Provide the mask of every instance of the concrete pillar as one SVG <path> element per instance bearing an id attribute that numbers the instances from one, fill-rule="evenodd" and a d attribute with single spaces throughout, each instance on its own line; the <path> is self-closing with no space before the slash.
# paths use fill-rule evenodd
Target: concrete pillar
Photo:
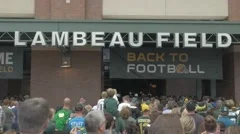
<path id="1" fill-rule="evenodd" d="M 214 98 L 216 97 L 216 80 L 210 80 L 210 88 L 211 92 L 210 90 L 211 93 L 211 97 Z"/>
<path id="2" fill-rule="evenodd" d="M 202 81 L 203 80 L 200 79 L 196 80 L 196 85 L 197 93 L 196 91 L 197 95 L 197 98 L 200 99 L 201 99 L 202 95 Z"/>

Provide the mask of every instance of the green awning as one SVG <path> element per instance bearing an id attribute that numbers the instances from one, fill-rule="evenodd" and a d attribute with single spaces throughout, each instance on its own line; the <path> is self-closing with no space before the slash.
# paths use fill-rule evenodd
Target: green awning
<path id="1" fill-rule="evenodd" d="M 170 32 L 174 33 L 175 32 L 184 33 L 188 32 L 201 33 L 223 33 L 236 34 L 240 34 L 240 22 L 218 21 L 166 21 L 144 20 L 47 20 L 25 19 L 0 19 L 0 32 L 12 32 L 16 31 L 25 32 L 33 32 L 40 31 L 44 32 L 61 31 L 70 31 L 97 32 L 99 31 L 104 32 L 143 32 L 147 33 L 166 32 Z"/>

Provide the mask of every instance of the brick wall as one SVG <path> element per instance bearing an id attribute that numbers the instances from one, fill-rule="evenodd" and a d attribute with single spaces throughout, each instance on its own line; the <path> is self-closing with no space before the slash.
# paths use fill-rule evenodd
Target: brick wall
<path id="1" fill-rule="evenodd" d="M 229 12 L 229 18 L 227 18 L 231 21 L 240 21 L 240 9 L 239 11 L 240 4 L 240 0 L 228 0 L 229 6 L 228 8 Z"/>
<path id="2" fill-rule="evenodd" d="M 47 99 L 51 105 L 51 106 L 55 107 L 62 104 L 64 97 L 70 97 L 75 105 L 80 97 L 85 97 L 91 105 L 95 105 L 100 95 L 101 89 L 101 52 L 80 51 L 76 51 L 72 52 L 72 68 L 60 68 L 61 58 L 60 53 L 56 51 L 32 51 L 31 76 L 31 96 L 36 97 L 43 97 Z"/>
<path id="3" fill-rule="evenodd" d="M 234 54 L 235 53 L 227 53 L 223 55 L 223 80 L 221 80 L 218 82 L 217 83 L 217 96 L 234 97 L 234 56 L 233 58 Z"/>
<path id="4" fill-rule="evenodd" d="M 234 55 L 234 92 L 233 92 L 235 96 L 235 98 L 239 103 L 240 101 L 240 61 L 239 56 L 240 58 L 240 52 L 235 52 Z"/>
<path id="5" fill-rule="evenodd" d="M 102 0 L 70 0 L 70 3 L 66 3 L 66 0 L 35 0 L 35 18 L 38 19 L 101 19 L 102 17 Z"/>

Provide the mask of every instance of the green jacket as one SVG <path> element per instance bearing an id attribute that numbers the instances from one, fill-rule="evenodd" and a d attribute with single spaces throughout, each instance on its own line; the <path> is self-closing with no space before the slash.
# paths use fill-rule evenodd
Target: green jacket
<path id="1" fill-rule="evenodd" d="M 108 113 L 115 117 L 118 117 L 119 116 L 118 107 L 117 101 L 113 98 L 108 98 L 104 100 L 104 112 Z"/>

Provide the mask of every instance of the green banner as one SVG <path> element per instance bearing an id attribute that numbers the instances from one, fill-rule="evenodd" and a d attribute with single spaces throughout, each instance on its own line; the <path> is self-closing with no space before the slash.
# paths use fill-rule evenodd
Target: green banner
<path id="1" fill-rule="evenodd" d="M 152 48 L 110 48 L 110 78 L 133 79 L 166 79 L 183 78 L 206 79 L 222 79 L 222 49 L 203 49 L 205 48 L 198 49 L 174 48 L 158 48 L 160 49 Z"/>
<path id="2" fill-rule="evenodd" d="M 22 79 L 23 77 L 23 48 L 7 47 L 0 47 L 0 79 Z"/>

